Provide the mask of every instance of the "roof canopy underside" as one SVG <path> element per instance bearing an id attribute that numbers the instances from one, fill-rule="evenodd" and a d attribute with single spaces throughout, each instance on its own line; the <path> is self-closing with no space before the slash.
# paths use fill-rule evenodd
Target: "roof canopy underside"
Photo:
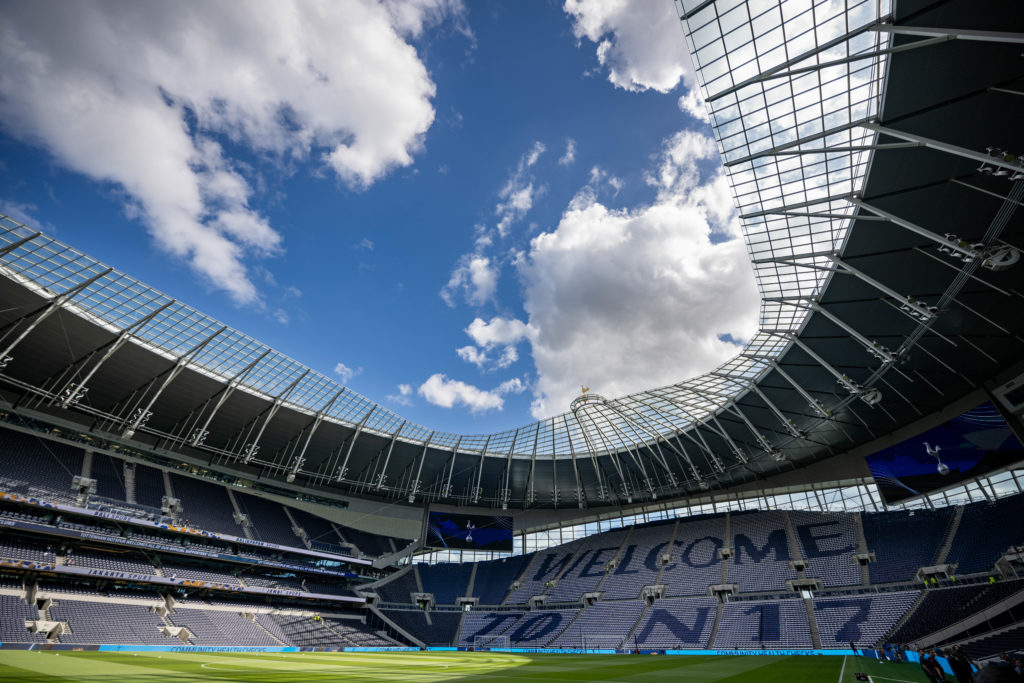
<path id="1" fill-rule="evenodd" d="M 615 505 L 734 485 L 830 457 L 943 408 L 1021 359 L 1024 319 L 1020 294 L 1024 267 L 1010 265 L 1022 236 L 1023 171 L 1013 155 L 1024 150 L 1019 115 L 1024 75 L 1018 20 L 1010 7 L 989 7 L 983 17 L 965 0 L 935 4 L 867 2 L 784 3 L 688 0 L 680 5 L 683 26 L 731 182 L 762 296 L 761 329 L 737 357 L 710 373 L 683 382 L 611 400 L 593 396 L 565 414 L 499 434 L 466 436 L 432 431 L 410 422 L 290 358 L 49 237 L 2 218 L 0 240 L 0 392 L 21 410 L 57 414 L 95 432 L 200 460 L 256 478 L 293 479 L 297 485 L 388 499 L 518 507 Z"/>

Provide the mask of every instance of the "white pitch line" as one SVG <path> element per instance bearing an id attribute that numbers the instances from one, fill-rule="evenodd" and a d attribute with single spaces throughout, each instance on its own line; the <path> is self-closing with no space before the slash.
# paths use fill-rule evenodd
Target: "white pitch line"
<path id="1" fill-rule="evenodd" d="M 839 683 L 842 683 L 844 674 L 847 657 L 848 656 L 844 655 L 841 670 L 839 676 L 839 680 L 838 678 Z"/>

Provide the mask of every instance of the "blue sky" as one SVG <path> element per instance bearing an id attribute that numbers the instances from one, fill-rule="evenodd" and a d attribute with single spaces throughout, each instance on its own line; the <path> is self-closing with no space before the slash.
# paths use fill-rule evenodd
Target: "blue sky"
<path id="1" fill-rule="evenodd" d="M 479 2 L 436 0 L 279 6 L 263 17 L 240 2 L 215 9 L 190 2 L 172 18 L 160 7 L 109 3 L 0 5 L 3 72 L 0 82 L 0 211 L 29 223 L 312 366 L 416 422 L 438 429 L 470 433 L 496 431 L 563 411 L 581 382 L 609 396 L 684 379 L 727 359 L 756 327 L 757 297 L 725 181 L 695 90 L 673 3 Z"/>

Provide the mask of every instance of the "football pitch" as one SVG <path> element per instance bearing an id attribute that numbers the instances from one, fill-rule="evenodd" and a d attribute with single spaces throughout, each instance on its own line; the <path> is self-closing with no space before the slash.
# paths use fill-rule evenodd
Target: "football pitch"
<path id="1" fill-rule="evenodd" d="M 158 683 L 196 681 L 233 681 L 272 683 L 392 681 L 396 683 L 438 683 L 449 681 L 557 680 L 602 683 L 654 683 L 663 681 L 789 683 L 855 683 L 855 672 L 867 673 L 875 683 L 928 683 L 916 664 L 892 664 L 852 657 L 822 656 L 765 657 L 759 656 L 672 656 L 536 654 L 446 652 L 376 653 L 147 653 L 0 650 L 0 680 L 10 683 L 49 682 Z"/>

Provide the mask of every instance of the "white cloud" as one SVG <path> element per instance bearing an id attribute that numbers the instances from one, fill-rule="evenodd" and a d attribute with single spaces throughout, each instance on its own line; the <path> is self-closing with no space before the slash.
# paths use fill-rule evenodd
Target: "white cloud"
<path id="1" fill-rule="evenodd" d="M 500 384 L 496 391 L 501 394 L 509 394 L 507 393 L 520 394 L 528 387 L 518 378 L 512 378 L 505 381 Z"/>
<path id="2" fill-rule="evenodd" d="M 440 293 L 444 301 L 451 307 L 455 307 L 455 295 L 461 292 L 467 303 L 476 306 L 482 305 L 493 298 L 496 291 L 499 274 L 498 264 L 492 263 L 492 258 L 478 254 L 465 254 L 460 260 L 459 264 L 452 273 L 448 282 Z"/>
<path id="3" fill-rule="evenodd" d="M 566 144 L 566 149 L 562 157 L 558 161 L 558 165 L 567 166 L 573 164 L 576 156 L 576 143 L 574 139 L 568 137 Z"/>
<path id="4" fill-rule="evenodd" d="M 98 181 L 112 183 L 125 193 L 128 212 L 142 220 L 158 248 L 189 264 L 198 274 L 242 304 L 261 300 L 245 263 L 248 258 L 280 253 L 282 237 L 252 203 L 253 189 L 240 164 L 228 157 L 218 137 L 267 160 L 322 160 L 348 187 L 365 188 L 394 168 L 410 165 L 434 119 L 434 83 L 407 38 L 452 14 L 461 27 L 465 10 L 458 0 L 389 1 L 386 6 L 370 0 L 339 3 L 237 2 L 118 3 L 37 1 L 6 6 L 0 30 L 0 120 L 8 133 L 46 149 L 60 165 Z"/>
<path id="5" fill-rule="evenodd" d="M 460 358 L 465 361 L 473 364 L 481 368 L 488 360 L 486 353 L 474 346 L 468 344 L 468 346 L 457 348 L 456 351 Z"/>
<path id="6" fill-rule="evenodd" d="M 502 201 L 497 204 L 495 214 L 501 218 L 496 226 L 500 236 L 505 237 L 512 224 L 519 220 L 529 212 L 537 195 L 543 193 L 543 188 L 535 188 L 533 176 L 529 173 L 529 169 L 536 164 L 539 158 L 546 150 L 546 146 L 536 140 L 532 147 L 521 157 L 516 170 L 500 191 L 498 196 Z"/>
<path id="7" fill-rule="evenodd" d="M 396 394 L 386 396 L 387 400 L 394 403 L 405 406 L 412 406 L 412 401 L 411 397 L 413 392 L 413 387 L 408 384 L 398 384 L 398 393 Z"/>
<path id="8" fill-rule="evenodd" d="M 465 330 L 477 345 L 487 348 L 497 345 L 513 345 L 529 337 L 532 332 L 527 324 L 519 320 L 495 316 L 489 321 L 485 321 L 479 317 L 474 319 Z"/>
<path id="9" fill-rule="evenodd" d="M 579 41 L 585 38 L 598 45 L 596 52 L 599 63 L 608 70 L 608 80 L 616 86 L 631 91 L 655 90 L 661 92 L 671 91 L 683 78 L 692 83 L 693 70 L 678 17 L 673 2 L 618 0 L 566 0 L 563 8 L 572 21 L 574 35 Z"/>
<path id="10" fill-rule="evenodd" d="M 679 109 L 683 112 L 688 114 L 694 118 L 705 123 L 710 123 L 710 116 L 705 102 L 697 87 L 692 87 L 687 92 L 679 98 L 678 103 Z"/>
<path id="11" fill-rule="evenodd" d="M 500 410 L 505 403 L 497 390 L 486 391 L 458 380 L 449 379 L 445 374 L 435 373 L 417 390 L 429 403 L 446 408 L 450 408 L 456 405 L 464 405 L 469 408 L 471 413 L 476 413 L 494 409 Z"/>
<path id="12" fill-rule="evenodd" d="M 503 350 L 495 362 L 495 369 L 501 369 L 508 368 L 519 360 L 518 350 L 513 346 L 506 346 Z"/>
<path id="13" fill-rule="evenodd" d="M 334 368 L 334 373 L 338 375 L 342 384 L 346 384 L 354 377 L 362 373 L 363 369 L 362 367 L 356 368 L 354 369 L 339 361 Z"/>
<path id="14" fill-rule="evenodd" d="M 276 322 L 283 325 L 287 325 L 290 321 L 290 317 L 284 309 L 278 308 L 273 311 L 273 316 Z"/>
<path id="15" fill-rule="evenodd" d="M 736 354 L 736 346 L 718 337 L 726 333 L 735 339 L 748 339 L 756 331 L 759 298 L 723 171 L 707 171 L 708 162 L 718 156 L 713 139 L 686 130 L 665 141 L 660 159 L 647 180 L 658 193 L 653 204 L 617 211 L 600 204 L 589 187 L 572 200 L 555 230 L 537 235 L 516 265 L 524 285 L 531 351 L 538 376 L 531 410 L 538 419 L 565 410 L 582 383 L 609 397 L 684 380 L 712 368 Z"/>
<path id="16" fill-rule="evenodd" d="M 352 246 L 353 249 L 370 251 L 374 251 L 374 242 L 368 238 L 364 237 L 357 243 Z"/>

